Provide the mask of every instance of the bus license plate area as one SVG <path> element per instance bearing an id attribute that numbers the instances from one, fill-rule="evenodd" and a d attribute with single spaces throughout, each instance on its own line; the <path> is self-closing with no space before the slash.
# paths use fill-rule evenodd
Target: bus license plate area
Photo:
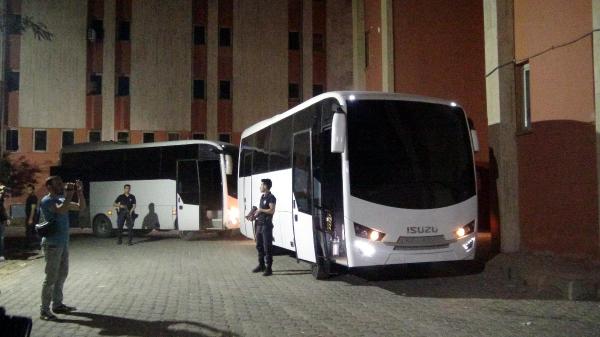
<path id="1" fill-rule="evenodd" d="M 450 242 L 445 239 L 443 235 L 437 235 L 435 236 L 431 236 L 409 237 L 401 236 L 394 245 L 394 250 L 413 249 L 435 249 L 444 248 L 449 246 Z"/>

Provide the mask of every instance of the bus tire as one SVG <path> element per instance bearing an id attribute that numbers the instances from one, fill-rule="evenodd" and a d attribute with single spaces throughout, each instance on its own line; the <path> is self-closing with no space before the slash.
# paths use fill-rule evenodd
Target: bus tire
<path id="1" fill-rule="evenodd" d="M 112 222 L 105 214 L 100 214 L 96 216 L 95 215 L 92 225 L 93 232 L 95 236 L 103 238 L 110 238 L 113 234 Z"/>
<path id="2" fill-rule="evenodd" d="M 324 280 L 329 278 L 331 274 L 330 275 L 330 271 L 329 264 L 325 262 L 326 263 L 320 262 L 322 263 L 315 263 L 311 264 L 311 272 L 314 278 L 318 280 Z"/>
<path id="3" fill-rule="evenodd" d="M 196 231 L 179 231 L 179 234 L 180 238 L 186 241 L 189 241 L 194 240 L 198 238 L 198 232 Z"/>

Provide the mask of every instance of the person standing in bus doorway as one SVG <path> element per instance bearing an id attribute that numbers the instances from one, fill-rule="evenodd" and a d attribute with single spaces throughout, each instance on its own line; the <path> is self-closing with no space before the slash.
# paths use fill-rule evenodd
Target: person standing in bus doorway
<path id="1" fill-rule="evenodd" d="M 249 218 L 255 219 L 256 223 L 255 238 L 256 236 L 256 248 L 258 252 L 258 259 L 259 263 L 257 267 L 252 270 L 253 273 L 263 272 L 264 277 L 272 275 L 272 268 L 273 258 L 272 254 L 273 246 L 273 224 L 272 220 L 276 204 L 276 198 L 270 191 L 273 182 L 269 179 L 262 179 L 261 181 L 260 190 L 262 194 L 259 205 L 255 212 Z"/>
<path id="2" fill-rule="evenodd" d="M 40 208 L 45 220 L 53 223 L 52 232 L 42 238 L 42 247 L 46 264 L 45 269 L 45 278 L 42 289 L 41 297 L 40 318 L 44 320 L 56 320 L 55 313 L 68 313 L 77 309 L 63 304 L 63 286 L 68 274 L 69 264 L 69 211 L 79 211 L 85 209 L 86 203 L 81 182 L 69 183 L 64 184 L 61 178 L 57 176 L 51 176 L 46 179 L 45 184 L 49 194 L 43 197 L 40 203 Z M 77 194 L 78 202 L 71 202 L 75 193 Z M 49 309 L 52 302 L 52 311 Z"/>
<path id="3" fill-rule="evenodd" d="M 37 209 L 38 199 L 34 192 L 35 192 L 34 184 L 27 184 L 26 188 L 27 196 L 25 207 L 26 219 L 26 239 L 25 244 L 26 248 L 33 247 L 39 248 L 39 242 L 37 236 L 35 232 L 35 225 L 38 221 L 38 214 Z"/>
<path id="4" fill-rule="evenodd" d="M 124 193 L 117 197 L 114 203 L 114 207 L 118 207 L 118 216 L 117 220 L 118 230 L 118 239 L 117 244 L 122 244 L 122 238 L 123 227 L 126 222 L 128 231 L 128 245 L 132 245 L 133 233 L 133 225 L 135 213 L 134 213 L 136 206 L 136 199 L 134 195 L 130 194 L 131 186 L 128 184 L 124 184 Z"/>

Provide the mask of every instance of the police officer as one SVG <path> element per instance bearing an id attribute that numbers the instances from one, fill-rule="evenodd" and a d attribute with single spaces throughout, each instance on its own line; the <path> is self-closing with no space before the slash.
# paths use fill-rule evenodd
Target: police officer
<path id="1" fill-rule="evenodd" d="M 118 207 L 118 216 L 117 220 L 118 230 L 118 239 L 117 244 L 122 244 L 122 240 L 121 238 L 124 224 L 127 223 L 128 233 L 128 245 L 132 245 L 133 229 L 134 211 L 136 207 L 136 199 L 134 195 L 130 193 L 131 186 L 128 184 L 124 184 L 124 193 L 117 197 L 114 203 L 114 207 Z"/>
<path id="2" fill-rule="evenodd" d="M 255 234 L 256 240 L 256 246 L 258 253 L 258 259 L 259 263 L 257 267 L 252 270 L 253 273 L 263 272 L 264 277 L 272 275 L 272 268 L 273 256 L 272 258 L 273 224 L 272 220 L 275 210 L 276 202 L 276 198 L 270 191 L 273 182 L 269 179 L 262 179 L 261 181 L 260 190 L 262 194 L 259 206 L 254 213 L 249 216 L 250 220 L 255 218 L 256 224 Z"/>

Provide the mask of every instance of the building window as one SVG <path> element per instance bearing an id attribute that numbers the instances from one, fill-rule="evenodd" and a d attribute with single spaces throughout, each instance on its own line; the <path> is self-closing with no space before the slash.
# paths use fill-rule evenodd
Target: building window
<path id="1" fill-rule="evenodd" d="M 101 140 L 101 132 L 96 130 L 94 131 L 89 131 L 88 140 L 91 143 L 100 142 Z"/>
<path id="2" fill-rule="evenodd" d="M 193 32 L 194 44 L 197 45 L 205 45 L 205 27 L 203 26 L 194 26 L 194 34 Z"/>
<path id="3" fill-rule="evenodd" d="M 230 143 L 231 139 L 231 135 L 228 133 L 220 133 L 218 137 L 219 141 L 224 142 Z"/>
<path id="4" fill-rule="evenodd" d="M 517 65 L 516 78 L 517 106 L 517 133 L 531 131 L 531 95 L 530 72 L 530 65 L 527 63 L 523 64 Z"/>
<path id="5" fill-rule="evenodd" d="M 118 78 L 118 85 L 117 92 L 117 96 L 129 96 L 129 77 L 126 77 L 122 76 Z"/>
<path id="6" fill-rule="evenodd" d="M 127 144 L 129 143 L 129 133 L 127 132 L 118 132 L 117 135 L 117 141 L 118 143 Z"/>
<path id="7" fill-rule="evenodd" d="M 180 139 L 180 137 L 179 133 L 170 132 L 172 133 L 168 133 L 168 140 L 171 141 L 176 141 Z"/>
<path id="8" fill-rule="evenodd" d="M 89 95 L 101 95 L 102 91 L 102 76 L 97 74 L 94 74 L 90 75 L 90 90 Z"/>
<path id="9" fill-rule="evenodd" d="M 130 39 L 130 22 L 126 21 L 120 21 L 118 25 L 118 30 L 117 37 L 119 41 L 129 41 Z"/>
<path id="10" fill-rule="evenodd" d="M 317 84 L 313 85 L 313 96 L 316 96 L 324 92 L 324 88 L 323 85 L 320 85 Z"/>
<path id="11" fill-rule="evenodd" d="M 289 50 L 300 50 L 301 39 L 300 36 L 300 32 L 289 32 L 288 35 L 288 46 Z"/>
<path id="12" fill-rule="evenodd" d="M 219 99 L 229 100 L 231 97 L 230 81 L 219 81 Z"/>
<path id="13" fill-rule="evenodd" d="M 294 83 L 289 83 L 288 88 L 288 98 L 291 100 L 297 99 L 300 97 L 299 86 L 298 84 Z"/>
<path id="14" fill-rule="evenodd" d="M 88 40 L 93 41 L 102 41 L 103 39 L 104 34 L 103 21 L 101 20 L 95 19 L 91 21 L 90 26 L 88 32 Z"/>
<path id="15" fill-rule="evenodd" d="M 143 135 L 143 143 L 150 143 L 154 142 L 154 133 L 152 132 L 144 132 Z"/>
<path id="16" fill-rule="evenodd" d="M 369 47 L 370 49 L 369 42 L 369 31 L 365 31 L 364 35 L 364 39 L 365 53 L 364 51 L 365 59 L 365 68 L 368 68 L 369 66 L 369 54 L 370 52 Z"/>
<path id="17" fill-rule="evenodd" d="M 219 46 L 222 47 L 227 47 L 231 46 L 231 29 L 229 28 L 220 28 L 219 31 Z"/>
<path id="18" fill-rule="evenodd" d="M 17 91 L 19 90 L 20 74 L 19 72 L 10 71 L 6 73 L 6 89 L 8 92 Z"/>
<path id="19" fill-rule="evenodd" d="M 74 131 L 72 130 L 63 130 L 62 135 L 62 147 L 72 145 L 74 144 Z"/>
<path id="20" fill-rule="evenodd" d="M 197 140 L 204 140 L 205 138 L 205 134 L 203 133 L 193 133 L 192 135 L 192 139 Z"/>
<path id="21" fill-rule="evenodd" d="M 524 129 L 531 129 L 531 98 L 530 75 L 530 67 L 527 63 L 523 68 L 523 113 L 523 118 L 522 120 Z"/>
<path id="22" fill-rule="evenodd" d="M 205 84 L 204 80 L 194 80 L 193 83 L 193 98 L 196 99 L 204 99 L 205 97 Z"/>
<path id="23" fill-rule="evenodd" d="M 40 152 L 44 152 L 47 151 L 47 131 L 45 130 L 34 130 L 34 151 Z"/>
<path id="24" fill-rule="evenodd" d="M 320 52 L 324 51 L 325 47 L 324 46 L 324 39 L 323 34 L 317 33 L 318 34 L 313 34 L 313 51 Z"/>
<path id="25" fill-rule="evenodd" d="M 17 129 L 9 129 L 7 130 L 6 131 L 6 138 L 5 147 L 6 151 L 13 152 L 14 152 L 18 151 L 19 147 L 19 134 Z"/>

